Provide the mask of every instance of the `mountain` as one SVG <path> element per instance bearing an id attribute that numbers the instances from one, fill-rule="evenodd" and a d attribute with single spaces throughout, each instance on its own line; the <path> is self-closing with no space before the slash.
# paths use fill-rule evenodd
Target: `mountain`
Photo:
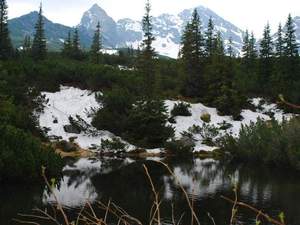
<path id="1" fill-rule="evenodd" d="M 84 47 L 88 47 L 92 41 L 93 36 L 98 22 L 100 22 L 103 35 L 103 41 L 105 46 L 113 48 L 118 44 L 119 40 L 119 36 L 117 32 L 117 25 L 115 21 L 100 7 L 96 4 L 94 4 L 89 10 L 84 13 L 80 23 L 78 26 L 81 35 L 80 35 L 82 43 Z"/>
<path id="2" fill-rule="evenodd" d="M 294 18 L 294 22 L 296 31 L 297 41 L 299 45 L 299 50 L 300 48 L 300 16 L 298 16 Z"/>
<path id="3" fill-rule="evenodd" d="M 35 25 L 38 18 L 38 12 L 35 11 L 20 17 L 8 21 L 11 34 L 12 40 L 15 46 L 18 47 L 22 45 L 26 35 L 34 36 L 35 29 Z M 49 20 L 44 16 L 45 32 L 47 40 L 48 49 L 53 50 L 57 50 L 61 48 L 63 42 L 71 28 L 60 24 L 54 23 Z"/>
<path id="4" fill-rule="evenodd" d="M 120 20 L 116 22 L 110 17 L 105 12 L 101 7 L 95 4 L 83 15 L 80 25 L 81 31 L 86 33 L 91 36 L 96 27 L 98 21 L 101 21 L 105 36 L 104 37 L 104 44 L 111 47 L 123 47 L 132 46 L 136 49 L 142 40 L 142 25 L 140 21 L 135 21 L 128 18 Z M 186 9 L 177 15 L 163 14 L 157 17 L 153 17 L 153 32 L 156 38 L 154 42 L 154 47 L 160 54 L 176 58 L 178 55 L 180 44 L 181 35 L 186 24 L 190 19 L 194 9 Z M 227 40 L 232 37 L 234 46 L 237 53 L 239 53 L 242 46 L 242 41 L 243 31 L 231 23 L 222 18 L 211 10 L 200 5 L 197 9 L 205 29 L 209 19 L 211 16 L 217 30 L 220 31 L 224 39 Z"/>
<path id="5" fill-rule="evenodd" d="M 83 14 L 80 24 L 78 26 L 80 35 L 81 43 L 84 48 L 89 48 L 98 21 L 100 21 L 103 32 L 103 44 L 105 48 L 115 48 L 132 47 L 137 48 L 143 38 L 141 22 L 127 18 L 114 21 L 99 5 L 95 4 Z M 194 9 L 186 9 L 176 15 L 167 14 L 163 14 L 153 18 L 153 31 L 156 39 L 154 43 L 154 47 L 159 54 L 175 58 L 177 57 L 179 52 L 181 35 L 186 24 L 190 19 Z M 221 32 L 226 45 L 230 37 L 232 38 L 235 51 L 239 54 L 242 47 L 242 43 L 243 31 L 228 21 L 219 16 L 211 10 L 200 5 L 197 9 L 205 31 L 210 16 L 213 19 L 216 29 Z M 13 41 L 17 48 L 21 45 L 26 34 L 33 36 L 35 23 L 38 15 L 36 11 L 31 13 L 9 21 L 9 25 Z M 72 30 L 72 28 L 59 24 L 54 23 L 44 17 L 45 23 L 45 28 L 48 41 L 48 48 L 54 50 L 60 49 L 64 40 L 67 36 L 68 31 Z M 298 41 L 300 44 L 300 17 L 295 17 L 294 19 L 297 30 Z"/>

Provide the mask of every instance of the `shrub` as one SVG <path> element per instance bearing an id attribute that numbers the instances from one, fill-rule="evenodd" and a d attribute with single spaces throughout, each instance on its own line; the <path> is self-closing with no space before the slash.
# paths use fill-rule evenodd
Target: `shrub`
<path id="1" fill-rule="evenodd" d="M 205 124 L 204 123 L 202 127 L 193 125 L 195 126 L 192 127 L 188 129 L 191 133 L 200 135 L 202 139 L 202 143 L 207 145 L 210 146 L 215 146 L 215 140 L 216 138 L 219 134 L 218 128 L 217 128 L 213 125 Z"/>
<path id="2" fill-rule="evenodd" d="M 235 138 L 229 135 L 224 136 L 219 145 L 227 151 L 231 152 L 234 159 L 239 160 L 261 162 L 279 166 L 287 166 L 300 169 L 300 141 L 299 137 L 300 129 L 300 120 L 296 118 L 289 121 L 285 121 L 281 124 L 274 120 L 268 121 L 258 120 L 256 124 L 252 122 L 249 126 L 242 126 L 238 138 Z"/>
<path id="3" fill-rule="evenodd" d="M 27 133 L 13 126 L 9 125 L 0 125 L 0 181 L 8 181 L 29 182 L 36 181 L 41 179 L 41 170 L 42 166 L 45 166 L 49 175 L 52 176 L 57 176 L 61 171 L 63 165 L 62 161 L 60 157 L 54 153 L 54 150 L 49 147 L 44 146 L 38 139 Z"/>
<path id="4" fill-rule="evenodd" d="M 180 156 L 187 157 L 192 155 L 195 145 L 194 143 L 189 140 L 187 140 L 184 138 L 183 138 L 179 140 L 174 140 L 174 139 L 165 143 L 165 148 L 168 153 L 178 155 L 176 156 Z"/>
<path id="5" fill-rule="evenodd" d="M 151 148 L 156 147 L 160 147 L 164 145 L 165 141 L 174 136 L 174 130 L 172 126 L 166 125 L 168 121 L 167 110 L 165 105 L 163 101 L 159 100 L 149 100 L 147 101 L 139 101 L 135 103 L 133 108 L 129 113 L 126 130 L 125 139 L 129 140 L 131 143 L 135 143 L 141 147 Z"/>
<path id="6" fill-rule="evenodd" d="M 114 137 L 114 138 L 111 139 L 113 140 L 105 139 L 107 140 L 102 139 L 101 142 L 101 150 L 108 151 L 125 151 L 127 147 L 127 144 L 123 142 L 121 142 L 123 141 L 119 138 Z"/>
<path id="7" fill-rule="evenodd" d="M 220 131 L 221 130 L 227 130 L 231 128 L 232 128 L 233 125 L 232 124 L 225 121 L 224 121 L 220 123 L 218 123 Z"/>
<path id="8" fill-rule="evenodd" d="M 200 117 L 202 121 L 206 123 L 210 123 L 211 121 L 211 115 L 208 113 L 203 113 Z"/>
<path id="9" fill-rule="evenodd" d="M 192 115 L 190 111 L 189 112 L 189 108 L 191 108 L 191 105 L 183 102 L 181 102 L 179 103 L 174 105 L 174 106 L 171 112 L 172 117 L 181 116 L 190 116 Z"/>

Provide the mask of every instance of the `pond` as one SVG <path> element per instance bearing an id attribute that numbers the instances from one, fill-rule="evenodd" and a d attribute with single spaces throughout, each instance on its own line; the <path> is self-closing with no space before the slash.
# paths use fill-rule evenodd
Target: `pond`
<path id="1" fill-rule="evenodd" d="M 149 160 L 138 160 L 126 158 L 102 159 L 90 159 L 68 160 L 67 165 L 63 171 L 63 178 L 59 181 L 54 193 L 58 199 L 67 209 L 69 216 L 75 218 L 76 214 L 87 201 L 93 203 L 96 213 L 103 215 L 103 211 L 97 208 L 97 202 L 100 201 L 107 204 L 109 200 L 124 209 L 132 216 L 147 224 L 153 202 L 153 196 L 150 184 L 142 165 L 146 164 L 161 201 L 161 214 L 164 224 L 171 224 L 173 214 L 177 221 L 181 219 L 181 224 L 190 224 L 190 211 L 184 195 L 177 182 L 164 166 L 156 162 L 159 158 L 153 158 Z M 273 169 L 257 165 L 248 166 L 244 165 L 232 165 L 210 159 L 203 160 L 194 158 L 183 159 L 179 158 L 162 159 L 168 165 L 188 194 L 193 201 L 193 205 L 202 225 L 211 224 L 208 213 L 213 217 L 217 225 L 229 224 L 231 214 L 232 204 L 222 199 L 221 195 L 233 198 L 233 183 L 237 182 L 239 186 L 238 192 L 239 200 L 263 210 L 277 219 L 280 212 L 284 212 L 288 225 L 296 225 L 300 224 L 300 182 L 299 175 L 286 170 Z M 31 213 L 31 209 L 38 207 L 43 209 L 54 201 L 54 197 L 42 188 L 32 185 L 28 186 L 0 186 L 0 225 L 18 224 L 11 219 L 13 218 L 23 219 L 17 213 Z M 244 209 L 240 209 L 237 217 L 240 222 L 248 225 L 255 224 L 256 215 Z M 107 218 L 111 224 L 117 224 L 111 215 Z"/>

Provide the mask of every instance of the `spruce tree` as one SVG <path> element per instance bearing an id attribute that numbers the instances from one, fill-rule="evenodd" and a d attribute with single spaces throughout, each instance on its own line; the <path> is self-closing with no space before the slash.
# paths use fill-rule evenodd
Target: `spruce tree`
<path id="1" fill-rule="evenodd" d="M 296 39 L 296 31 L 293 19 L 292 18 L 290 13 L 286 24 L 286 28 L 284 38 L 284 53 L 286 57 L 294 57 L 298 56 L 298 45 Z"/>
<path id="2" fill-rule="evenodd" d="M 12 56 L 13 50 L 12 44 L 11 41 L 9 34 L 8 23 L 8 13 L 7 11 L 8 7 L 6 1 L 7 0 L 0 0 L 0 59 L 7 59 Z"/>
<path id="3" fill-rule="evenodd" d="M 213 52 L 213 44 L 215 35 L 214 31 L 215 32 L 214 24 L 212 18 L 213 17 L 210 17 L 208 23 L 208 25 L 206 33 L 206 53 L 208 56 L 208 57 L 212 56 Z"/>
<path id="4" fill-rule="evenodd" d="M 275 55 L 277 56 L 275 57 L 281 58 L 283 55 L 284 51 L 283 36 L 282 37 L 283 33 L 281 24 L 279 24 L 277 33 L 277 37 L 275 45 L 276 51 Z"/>
<path id="5" fill-rule="evenodd" d="M 72 43 L 72 58 L 79 60 L 82 59 L 83 55 L 83 53 L 80 46 L 80 40 L 78 28 L 76 27 L 74 31 L 74 33 Z"/>
<path id="6" fill-rule="evenodd" d="M 257 58 L 258 55 L 256 47 L 256 40 L 253 32 L 252 31 L 249 41 L 249 55 L 252 62 L 254 62 Z"/>
<path id="7" fill-rule="evenodd" d="M 300 70 L 299 60 L 298 45 L 296 39 L 296 31 L 294 22 L 291 16 L 289 14 L 288 19 L 285 27 L 284 38 L 284 71 L 281 80 L 283 80 L 284 81 L 283 88 L 284 89 L 282 94 L 286 95 L 286 97 L 291 99 L 291 101 L 295 101 L 296 102 L 300 101 L 299 89 L 300 79 L 300 74 L 299 70 Z"/>
<path id="8" fill-rule="evenodd" d="M 242 56 L 244 60 L 244 61 L 249 59 L 250 58 L 249 43 L 249 32 L 247 29 L 246 31 L 243 38 L 242 54 Z"/>
<path id="9" fill-rule="evenodd" d="M 181 42 L 182 46 L 181 51 L 181 59 L 183 64 L 184 70 L 186 77 L 184 84 L 183 91 L 185 95 L 192 97 L 199 97 L 203 95 L 205 86 L 204 83 L 203 71 L 204 63 L 204 56 L 205 58 L 204 47 L 205 47 L 200 18 L 196 9 L 195 8 L 191 21 L 187 23 Z"/>
<path id="10" fill-rule="evenodd" d="M 72 46 L 73 48 L 72 39 L 71 32 L 69 31 L 68 33 L 68 37 L 67 38 L 64 42 L 62 51 L 62 55 L 66 57 L 71 57 L 72 53 Z"/>
<path id="11" fill-rule="evenodd" d="M 260 72 L 258 81 L 262 91 L 266 93 L 268 88 L 269 83 L 268 83 L 271 77 L 273 70 L 272 55 L 273 57 L 273 44 L 271 35 L 271 31 L 269 23 L 264 27 L 263 37 L 260 43 Z"/>
<path id="12" fill-rule="evenodd" d="M 256 92 L 257 90 L 257 52 L 255 44 L 256 42 L 253 32 L 252 32 L 250 36 L 248 30 L 246 30 L 243 40 L 242 55 L 242 62 L 241 66 L 242 70 L 242 75 L 241 77 L 239 86 L 241 87 L 241 90 L 245 90 L 247 92 Z"/>
<path id="13" fill-rule="evenodd" d="M 100 22 L 97 23 L 99 24 L 97 24 L 93 39 L 90 52 L 92 59 L 93 62 L 98 64 L 100 60 L 100 52 L 102 44 L 101 41 L 101 30 Z"/>
<path id="14" fill-rule="evenodd" d="M 145 14 L 142 21 L 143 33 L 144 36 L 143 41 L 141 46 L 142 48 L 139 60 L 139 69 L 140 71 L 143 75 L 145 79 L 144 86 L 145 93 L 147 97 L 149 97 L 153 96 L 154 89 L 155 83 L 155 66 L 154 59 L 156 55 L 155 52 L 154 47 L 153 49 L 152 44 L 155 39 L 153 34 L 152 17 L 150 14 L 151 10 L 151 6 L 149 0 L 147 0 L 145 8 Z"/>
<path id="15" fill-rule="evenodd" d="M 46 46 L 46 41 L 44 27 L 44 21 L 42 13 L 42 3 L 40 6 L 37 23 L 36 22 L 35 29 L 35 33 L 33 42 L 32 47 L 32 54 L 33 58 L 37 60 L 41 60 L 46 58 L 47 51 Z"/>

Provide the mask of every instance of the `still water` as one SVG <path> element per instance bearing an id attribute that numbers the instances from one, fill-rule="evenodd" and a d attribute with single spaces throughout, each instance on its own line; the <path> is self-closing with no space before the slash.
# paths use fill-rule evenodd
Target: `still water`
<path id="1" fill-rule="evenodd" d="M 59 201 L 66 207 L 70 208 L 68 212 L 71 218 L 88 201 L 96 205 L 97 200 L 107 203 L 109 199 L 145 224 L 149 221 L 149 215 L 153 202 L 153 197 L 150 185 L 143 168 L 143 163 L 147 166 L 156 188 L 162 201 L 161 208 L 162 219 L 165 224 L 171 224 L 172 207 L 174 211 L 175 219 L 179 220 L 182 216 L 181 224 L 185 225 L 190 224 L 190 215 L 188 206 L 183 193 L 175 180 L 161 164 L 155 162 L 155 158 L 151 160 L 113 159 L 91 159 L 69 160 L 63 171 L 63 177 L 58 183 L 55 193 Z M 213 224 L 207 216 L 208 212 L 214 219 L 217 225 L 229 224 L 232 205 L 221 198 L 222 195 L 233 198 L 233 182 L 239 182 L 239 199 L 261 209 L 276 218 L 281 211 L 285 213 L 287 224 L 292 225 L 300 225 L 300 179 L 299 174 L 284 170 L 268 168 L 257 165 L 248 166 L 232 165 L 209 159 L 204 160 L 191 158 L 187 159 L 177 159 L 164 159 L 187 192 L 190 198 L 194 200 L 194 208 L 200 219 L 201 225 Z M 30 213 L 34 207 L 44 208 L 54 201 L 54 197 L 42 188 L 31 185 L 22 187 L 10 186 L 0 186 L 0 225 L 18 224 L 11 218 L 20 218 L 17 213 Z M 238 215 L 239 223 L 250 225 L 255 223 L 255 214 L 241 208 Z M 101 215 L 102 211 L 95 206 L 95 210 Z M 113 219 L 109 218 L 111 224 L 115 224 Z M 49 223 L 43 222 L 43 225 Z"/>

